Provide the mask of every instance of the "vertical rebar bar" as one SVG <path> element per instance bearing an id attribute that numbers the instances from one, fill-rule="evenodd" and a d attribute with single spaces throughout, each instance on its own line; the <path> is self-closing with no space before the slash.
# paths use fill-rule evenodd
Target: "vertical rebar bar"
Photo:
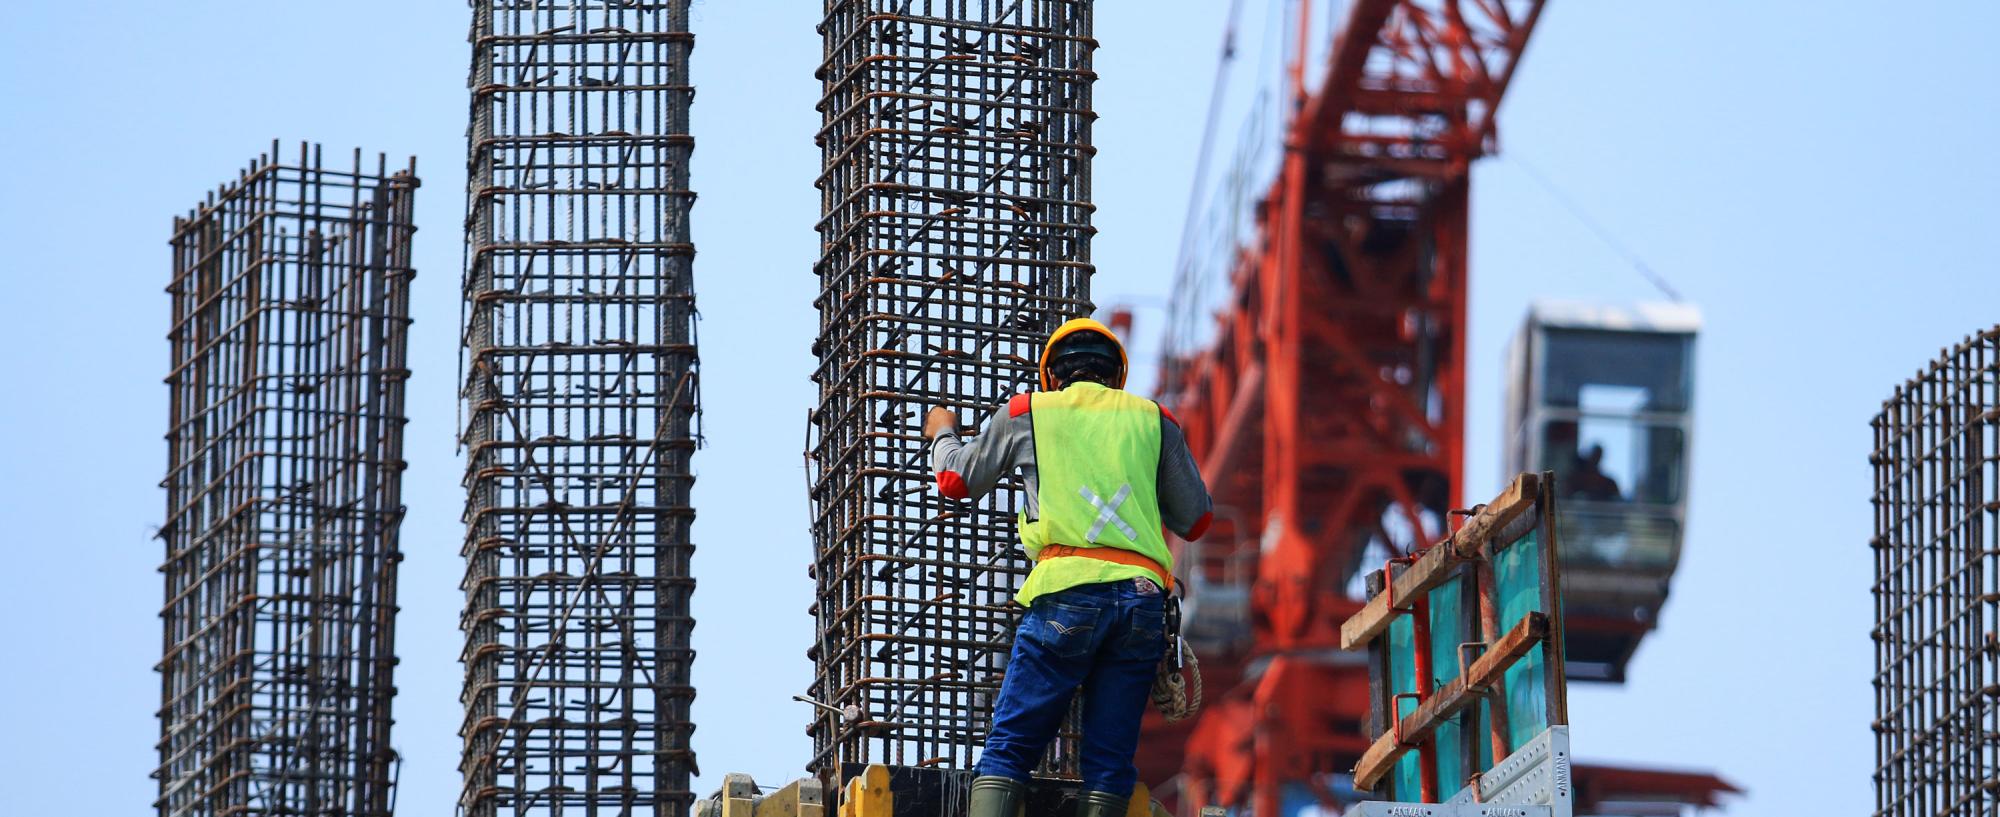
<path id="1" fill-rule="evenodd" d="M 697 363 L 691 266 L 688 109 L 690 105 L 688 0 L 637 3 L 620 0 L 474 0 L 464 325 L 467 597 L 461 811 L 471 815 L 579 814 L 600 815 L 685 814 L 692 802 L 691 700 L 690 457 L 698 439 Z"/>
<path id="2" fill-rule="evenodd" d="M 2000 772 L 2000 649 L 2000 474 L 2000 326 L 1962 341 L 1895 391 L 1872 424 L 1876 442 L 1869 461 L 1874 468 L 1876 655 L 1876 816 L 2000 815 L 2000 795 L 1992 784 Z"/>
<path id="3" fill-rule="evenodd" d="M 820 334 L 815 346 L 820 401 L 811 416 L 816 645 L 815 707 L 813 772 L 834 781 L 852 764 L 874 762 L 967 768 L 983 740 L 1018 612 L 1009 602 L 1028 566 L 1014 534 L 1018 482 L 975 504 L 951 502 L 932 492 L 919 431 L 924 409 L 943 404 L 979 420 L 1013 394 L 1033 387 L 1040 344 L 1063 319 L 1088 314 L 1092 60 L 1091 3 L 1086 0 L 825 0 L 823 82 L 821 259 L 818 263 Z M 1042 771 L 1074 775 L 1073 729 L 1065 729 Z"/>
<path id="4" fill-rule="evenodd" d="M 276 146 L 175 224 L 173 246 L 170 396 L 164 578 L 162 692 L 158 814 L 163 815 L 327 815 L 388 817 L 396 754 L 390 744 L 403 425 L 415 166 L 390 174 L 383 156 L 369 173 L 356 150 L 351 170 L 326 170 L 318 147 L 302 145 L 296 162 L 284 164 Z"/>

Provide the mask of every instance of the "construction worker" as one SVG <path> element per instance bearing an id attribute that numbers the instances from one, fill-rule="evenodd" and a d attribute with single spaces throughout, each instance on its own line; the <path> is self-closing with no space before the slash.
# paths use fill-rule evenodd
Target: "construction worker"
<path id="1" fill-rule="evenodd" d="M 970 817 L 1013 817 L 1025 800 L 1029 775 L 1052 740 L 1077 688 L 1083 688 L 1080 817 L 1124 815 L 1138 775 L 1133 764 L 1144 707 L 1168 642 L 1166 594 L 1173 590 L 1172 557 L 1164 542 L 1163 527 L 1191 541 L 1203 535 L 1212 519 L 1211 499 L 1173 416 L 1157 404 L 1122 390 L 1127 370 L 1126 352 L 1110 329 L 1091 319 L 1063 323 L 1045 345 L 1040 366 L 1041 391 L 1013 396 L 971 440 L 959 439 L 960 418 L 950 409 L 933 408 L 923 427 L 939 492 L 951 498 L 982 497 L 1008 472 L 1019 470 L 1028 489 L 1018 523 L 1022 547 L 1037 562 L 1015 598 L 1028 608 L 1018 627 L 988 739 L 971 788 Z"/>

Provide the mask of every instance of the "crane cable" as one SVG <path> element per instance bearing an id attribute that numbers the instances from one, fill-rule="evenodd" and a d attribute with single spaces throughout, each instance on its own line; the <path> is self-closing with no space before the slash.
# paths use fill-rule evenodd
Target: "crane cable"
<path id="1" fill-rule="evenodd" d="M 1231 0 L 1227 13 L 1219 56 L 1212 82 L 1186 210 L 1184 214 L 1183 229 L 1175 263 L 1175 294 L 1189 292 L 1195 225 L 1201 211 L 1201 203 L 1226 87 L 1226 81 L 1236 56 L 1236 40 L 1242 0 Z M 1173 306 L 1170 302 L 1168 352 L 1173 352 L 1172 334 L 1176 330 Z"/>
<path id="2" fill-rule="evenodd" d="M 1581 206 L 1531 163 L 1517 154 L 1509 154 L 1508 158 L 1518 165 L 1533 179 L 1560 205 L 1608 247 L 1627 261 L 1638 274 L 1672 301 L 1678 303 L 1684 300 L 1679 291 L 1598 221 L 1592 218 Z"/>

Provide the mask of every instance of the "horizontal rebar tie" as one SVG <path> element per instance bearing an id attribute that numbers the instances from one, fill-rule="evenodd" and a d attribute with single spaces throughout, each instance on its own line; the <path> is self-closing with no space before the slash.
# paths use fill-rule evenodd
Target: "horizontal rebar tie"
<path id="1" fill-rule="evenodd" d="M 1008 602 L 1028 568 L 1013 531 L 1020 486 L 1009 483 L 980 503 L 949 502 L 932 492 L 919 426 L 928 406 L 950 406 L 974 420 L 1033 384 L 1040 345 L 1060 321 L 1089 312 L 1091 61 L 1090 3 L 1080 0 L 829 0 L 822 30 L 822 256 L 819 263 L 818 403 L 811 420 L 816 642 L 812 771 L 831 780 L 850 762 L 969 767 L 985 735 L 1018 613 Z M 1075 776 L 1073 717 L 1044 767 L 1044 773 Z"/>
<path id="2" fill-rule="evenodd" d="M 691 685 L 690 458 L 699 436 L 688 161 L 691 154 L 688 2 L 475 0 L 473 14 L 463 391 L 467 458 L 465 668 L 461 810 L 470 817 L 558 814 L 683 815 L 692 807 Z"/>

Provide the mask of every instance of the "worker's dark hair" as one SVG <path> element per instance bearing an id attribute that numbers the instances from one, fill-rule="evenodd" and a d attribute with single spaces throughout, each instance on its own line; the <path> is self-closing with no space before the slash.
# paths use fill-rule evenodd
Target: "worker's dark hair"
<path id="1" fill-rule="evenodd" d="M 1120 368 L 1116 359 L 1096 354 L 1072 354 L 1057 358 L 1050 366 L 1050 373 L 1060 387 L 1082 380 L 1108 385 L 1116 379 Z"/>
<path id="2" fill-rule="evenodd" d="M 1079 380 L 1087 380 L 1109 386 L 1120 379 L 1122 365 L 1116 341 L 1094 331 L 1080 331 L 1063 338 L 1050 351 L 1049 371 L 1059 388 Z"/>

